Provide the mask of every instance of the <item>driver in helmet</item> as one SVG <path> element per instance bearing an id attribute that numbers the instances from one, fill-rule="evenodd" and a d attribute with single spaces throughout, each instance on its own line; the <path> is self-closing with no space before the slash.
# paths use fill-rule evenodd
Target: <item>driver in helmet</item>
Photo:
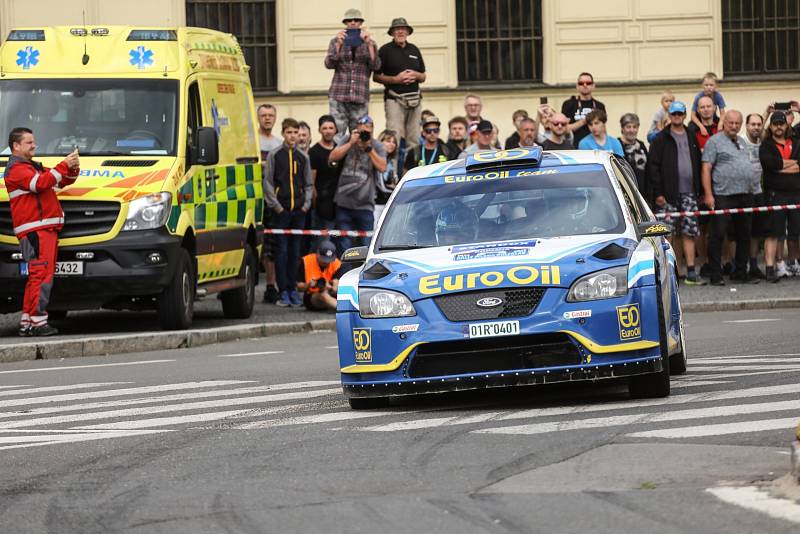
<path id="1" fill-rule="evenodd" d="M 572 189 L 550 189 L 544 191 L 544 195 L 549 213 L 555 214 L 556 218 L 560 224 L 562 233 L 569 234 L 591 233 L 591 227 L 588 223 L 588 219 L 587 215 L 589 202 L 586 190 Z"/>
<path id="2" fill-rule="evenodd" d="M 474 242 L 477 237 L 479 221 L 477 216 L 474 211 L 460 202 L 454 201 L 440 210 L 436 218 L 435 225 L 435 235 L 437 246 L 444 246 Z"/>

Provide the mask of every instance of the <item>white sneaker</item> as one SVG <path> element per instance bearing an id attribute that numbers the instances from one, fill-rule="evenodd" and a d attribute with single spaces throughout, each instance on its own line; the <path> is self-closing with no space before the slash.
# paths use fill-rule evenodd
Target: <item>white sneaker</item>
<path id="1" fill-rule="evenodd" d="M 788 270 L 792 277 L 800 277 L 800 262 L 799 264 L 797 260 L 792 263 L 792 264 L 788 266 Z"/>
<path id="2" fill-rule="evenodd" d="M 776 276 L 779 278 L 787 278 L 793 275 L 787 269 L 786 263 L 783 260 L 776 263 Z"/>

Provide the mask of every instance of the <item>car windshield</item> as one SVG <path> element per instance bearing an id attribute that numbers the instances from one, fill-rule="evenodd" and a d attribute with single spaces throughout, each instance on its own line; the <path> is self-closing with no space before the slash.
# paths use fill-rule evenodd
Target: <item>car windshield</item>
<path id="1" fill-rule="evenodd" d="M 82 155 L 175 155 L 175 148 L 178 81 L 172 80 L 85 79 L 26 79 L 0 81 L 0 131 L 8 132 L 15 127 L 27 127 L 33 130 L 38 147 L 37 156 L 59 156 L 69 153 L 77 146 Z M 10 154 L 6 146 L 1 154 Z"/>
<path id="2" fill-rule="evenodd" d="M 402 184 L 381 226 L 376 243 L 376 252 L 493 241 L 624 232 L 625 227 L 623 215 L 607 174 L 602 165 L 574 165 L 557 168 L 514 170 L 412 180 Z"/>

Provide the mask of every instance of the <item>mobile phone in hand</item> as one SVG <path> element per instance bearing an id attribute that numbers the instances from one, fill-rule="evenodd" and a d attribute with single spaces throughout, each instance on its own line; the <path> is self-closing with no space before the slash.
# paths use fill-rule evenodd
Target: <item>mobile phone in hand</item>
<path id="1" fill-rule="evenodd" d="M 363 39 L 361 37 L 361 30 L 357 28 L 347 28 L 346 31 L 346 35 L 344 43 L 345 45 L 353 48 L 357 48 L 359 46 L 363 43 Z"/>
<path id="2" fill-rule="evenodd" d="M 791 102 L 776 102 L 774 105 L 774 109 L 777 110 L 783 111 L 787 111 L 791 109 Z"/>
<path id="3" fill-rule="evenodd" d="M 540 105 L 547 104 L 548 102 L 548 98 L 547 96 L 543 96 L 539 98 L 540 102 Z"/>

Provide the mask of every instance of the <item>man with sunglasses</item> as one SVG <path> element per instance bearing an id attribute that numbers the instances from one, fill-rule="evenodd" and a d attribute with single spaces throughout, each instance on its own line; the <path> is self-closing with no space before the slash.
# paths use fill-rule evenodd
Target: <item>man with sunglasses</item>
<path id="1" fill-rule="evenodd" d="M 562 113 L 556 113 L 551 116 L 549 123 L 550 125 L 550 137 L 544 140 L 542 144 L 544 150 L 574 150 L 574 146 L 567 136 L 568 132 L 569 119 Z"/>
<path id="2" fill-rule="evenodd" d="M 433 116 L 423 120 L 422 128 L 424 144 L 413 147 L 407 154 L 404 165 L 404 173 L 415 167 L 428 165 L 436 163 L 441 163 L 453 159 L 446 145 L 440 138 L 440 134 L 441 122 L 437 117 Z"/>
<path id="3" fill-rule="evenodd" d="M 362 27 L 364 20 L 359 9 L 347 9 L 342 21 L 345 26 L 330 42 L 324 61 L 325 67 L 335 71 L 329 91 L 329 114 L 335 118 L 338 133 L 336 139 L 337 143 L 347 139 L 349 134 L 355 131 L 358 119 L 368 114 L 370 76 L 372 72 L 379 70 L 381 65 L 376 44 L 366 29 Z"/>
<path id="4" fill-rule="evenodd" d="M 605 111 L 605 105 L 601 102 L 593 98 L 593 90 L 595 86 L 592 74 L 583 71 L 578 77 L 577 84 L 578 95 L 571 97 L 562 104 L 561 113 L 568 117 L 570 122 L 568 130 L 573 133 L 573 144 L 577 147 L 582 139 L 591 133 L 585 117 L 594 110 L 601 110 Z"/>

